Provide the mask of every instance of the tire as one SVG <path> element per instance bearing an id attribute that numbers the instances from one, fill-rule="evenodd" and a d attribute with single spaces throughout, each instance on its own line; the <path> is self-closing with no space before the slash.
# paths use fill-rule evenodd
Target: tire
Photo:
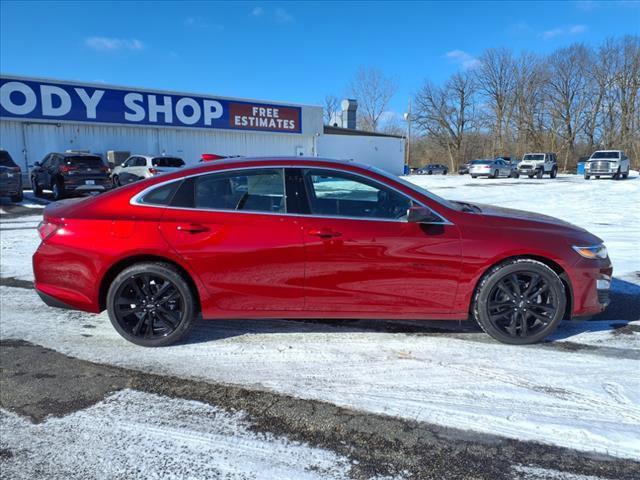
<path id="1" fill-rule="evenodd" d="M 621 178 L 621 172 L 620 167 L 617 172 L 611 177 L 613 181 L 614 180 L 620 180 Z"/>
<path id="2" fill-rule="evenodd" d="M 486 273 L 478 285 L 474 296 L 472 313 L 475 319 L 484 331 L 499 342 L 516 345 L 538 343 L 555 331 L 564 314 L 567 300 L 564 284 L 557 274 L 544 263 L 530 259 L 517 259 L 507 261 L 492 268 Z"/>
<path id="3" fill-rule="evenodd" d="M 627 172 L 623 174 L 622 175 L 623 179 L 627 179 L 629 174 L 629 170 L 627 170 Z"/>
<path id="4" fill-rule="evenodd" d="M 35 196 L 38 197 L 42 196 L 42 187 L 40 187 L 35 177 L 32 177 L 31 180 L 32 190 Z"/>
<path id="5" fill-rule="evenodd" d="M 193 326 L 196 315 L 196 297 L 187 280 L 176 266 L 160 262 L 145 262 L 130 266 L 117 275 L 109 287 L 107 298 L 107 308 L 110 320 L 117 332 L 125 339 L 135 344 L 146 347 L 156 347 L 169 345 L 176 342 L 185 336 Z M 165 286 L 165 281 L 170 285 L 164 295 L 160 292 Z M 154 299 L 157 294 L 162 297 Z M 134 284 L 138 287 L 136 292 Z"/>
<path id="6" fill-rule="evenodd" d="M 10 197 L 11 202 L 15 203 L 19 203 L 23 201 L 24 197 L 22 189 L 21 188 L 17 194 Z"/>
<path id="7" fill-rule="evenodd" d="M 536 178 L 539 179 L 543 178 L 544 172 L 544 171 L 541 167 L 536 173 Z"/>
<path id="8" fill-rule="evenodd" d="M 471 175 L 472 180 L 473 179 L 476 179 L 477 177 L 478 176 Z"/>
<path id="9" fill-rule="evenodd" d="M 600 176 L 595 176 L 596 179 L 600 179 Z"/>
<path id="10" fill-rule="evenodd" d="M 533 179 L 534 175 L 527 175 L 529 179 Z"/>
<path id="11" fill-rule="evenodd" d="M 584 179 L 587 180 L 591 179 L 590 178 L 590 175 L 589 175 L 585 173 L 584 175 Z"/>
<path id="12" fill-rule="evenodd" d="M 514 171 L 510 174 L 511 178 L 519 178 L 519 176 L 520 176 L 518 172 Z"/>
<path id="13" fill-rule="evenodd" d="M 60 179 L 56 179 L 53 184 L 52 187 L 52 191 L 54 200 L 57 201 L 63 199 L 65 196 L 65 190 L 63 181 Z"/>
<path id="14" fill-rule="evenodd" d="M 427 173 L 428 175 L 432 175 L 432 171 L 430 169 Z"/>
<path id="15" fill-rule="evenodd" d="M 114 175 L 112 180 L 113 182 L 114 187 L 116 188 L 121 186 L 120 180 L 118 175 Z"/>
<path id="16" fill-rule="evenodd" d="M 446 170 L 443 170 L 443 175 L 447 175 L 448 174 L 448 170 L 444 169 Z"/>
<path id="17" fill-rule="evenodd" d="M 554 179 L 555 178 L 557 177 L 557 168 L 554 167 L 551 171 L 550 174 L 550 178 Z"/>

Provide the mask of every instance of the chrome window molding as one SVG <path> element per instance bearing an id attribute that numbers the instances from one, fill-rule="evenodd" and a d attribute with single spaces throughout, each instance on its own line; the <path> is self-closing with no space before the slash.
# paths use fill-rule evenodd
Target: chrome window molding
<path id="1" fill-rule="evenodd" d="M 224 169 L 197 173 L 155 184 L 144 189 L 130 199 L 129 203 L 134 206 L 192 211 L 196 210 L 206 212 L 271 215 L 307 218 L 341 219 L 350 220 L 391 222 L 400 223 L 408 223 L 407 219 L 391 219 L 370 217 L 358 217 L 309 214 L 244 210 L 217 209 L 176 207 L 168 205 L 149 204 L 140 201 L 146 194 L 155 189 L 171 183 L 202 176 L 233 171 L 240 172 L 247 170 L 266 169 L 280 169 L 295 168 L 334 171 L 356 176 L 390 189 L 406 197 L 418 205 L 429 209 L 442 220 L 438 222 L 426 222 L 422 224 L 437 225 L 455 225 L 432 208 L 404 192 L 392 186 L 359 173 L 334 167 L 329 167 L 310 165 L 293 166 L 289 165 L 266 165 L 264 166 L 256 166 Z M 287 194 L 285 172 L 283 173 L 285 211 Z"/>

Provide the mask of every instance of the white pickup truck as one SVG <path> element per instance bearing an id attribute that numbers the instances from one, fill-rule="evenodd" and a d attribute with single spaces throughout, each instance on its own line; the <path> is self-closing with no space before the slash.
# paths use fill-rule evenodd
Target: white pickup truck
<path id="1" fill-rule="evenodd" d="M 520 175 L 526 175 L 530 178 L 536 177 L 537 178 L 542 178 L 544 174 L 548 174 L 552 178 L 556 178 L 558 169 L 556 155 L 555 153 L 526 153 L 518 164 L 517 170 Z"/>
<path id="2" fill-rule="evenodd" d="M 599 179 L 602 176 L 609 176 L 614 179 L 628 178 L 630 168 L 630 159 L 620 150 L 602 150 L 594 152 L 585 164 L 584 173 L 584 178 L 589 180 L 592 175 Z"/>

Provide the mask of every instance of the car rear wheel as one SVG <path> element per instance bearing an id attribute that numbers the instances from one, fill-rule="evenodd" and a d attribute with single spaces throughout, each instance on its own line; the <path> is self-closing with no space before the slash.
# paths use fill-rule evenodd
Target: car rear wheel
<path id="1" fill-rule="evenodd" d="M 38 197 L 42 195 L 42 189 L 38 183 L 36 178 L 32 176 L 31 180 L 32 190 L 35 196 Z"/>
<path id="2" fill-rule="evenodd" d="M 65 195 L 65 190 L 63 181 L 59 179 L 55 180 L 52 186 L 53 199 L 57 201 L 63 199 Z"/>
<path id="3" fill-rule="evenodd" d="M 22 189 L 21 188 L 17 194 L 10 197 L 11 202 L 16 203 L 22 202 L 24 198 Z"/>
<path id="4" fill-rule="evenodd" d="M 478 177 L 474 175 L 471 175 L 472 180 L 473 179 L 476 179 Z"/>
<path id="5" fill-rule="evenodd" d="M 566 305 L 565 287 L 558 275 L 544 263 L 529 259 L 519 259 L 506 262 L 491 269 L 480 282 L 474 298 L 473 314 L 480 327 L 493 338 L 503 343 L 514 344 L 529 344 L 539 342 L 555 331 L 563 316 Z"/>
<path id="6" fill-rule="evenodd" d="M 553 168 L 550 174 L 550 178 L 552 178 L 552 179 L 557 177 L 557 168 Z"/>
<path id="7" fill-rule="evenodd" d="M 585 180 L 589 180 L 590 179 L 590 175 L 586 174 L 584 174 L 584 176 Z"/>
<path id="8" fill-rule="evenodd" d="M 155 347 L 168 345 L 181 339 L 190 329 L 194 322 L 196 300 L 188 282 L 177 268 L 172 265 L 158 262 L 136 264 L 122 271 L 112 282 L 107 295 L 107 307 L 111 323 L 121 336 L 133 343 L 147 347 Z"/>
<path id="9" fill-rule="evenodd" d="M 447 175 L 448 174 L 448 170 L 446 169 L 443 170 L 443 175 Z"/>
<path id="10" fill-rule="evenodd" d="M 544 177 L 543 176 L 544 172 L 542 168 L 538 170 L 536 174 L 536 178 L 540 179 Z"/>

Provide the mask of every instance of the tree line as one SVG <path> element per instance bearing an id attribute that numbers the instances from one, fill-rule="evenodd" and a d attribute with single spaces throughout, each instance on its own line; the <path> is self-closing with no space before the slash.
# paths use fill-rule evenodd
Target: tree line
<path id="1" fill-rule="evenodd" d="M 597 48 L 577 43 L 545 55 L 539 55 L 527 52 L 516 54 L 508 48 L 489 48 L 479 56 L 473 67 L 456 72 L 440 85 L 427 79 L 413 97 L 411 117 L 413 132 L 411 165 L 416 166 L 431 162 L 447 163 L 453 171 L 460 164 L 471 159 L 504 156 L 520 157 L 527 152 L 556 152 L 561 169 L 573 167 L 577 159 L 597 149 L 624 149 L 636 167 L 640 164 L 640 37 L 629 35 L 607 40 Z M 361 68 L 351 82 L 349 92 L 359 103 L 359 129 L 404 134 L 405 128 L 396 117 L 383 118 L 398 87 L 393 80 L 374 68 Z M 339 110 L 336 98 L 328 95 L 325 104 L 325 115 L 330 112 L 327 121 Z"/>

